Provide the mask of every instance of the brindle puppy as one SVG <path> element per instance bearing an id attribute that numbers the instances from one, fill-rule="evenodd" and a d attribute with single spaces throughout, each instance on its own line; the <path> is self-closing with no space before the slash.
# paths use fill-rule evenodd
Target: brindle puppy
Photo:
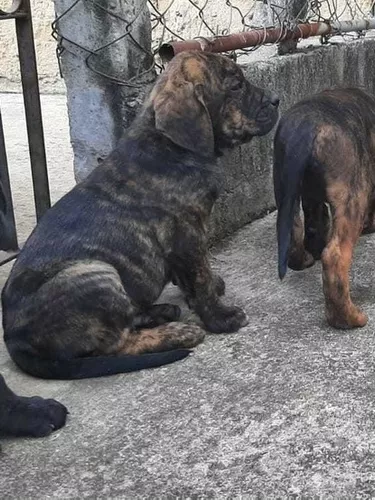
<path id="1" fill-rule="evenodd" d="M 79 378 L 100 376 L 157 366 L 183 358 L 204 338 L 205 331 L 197 325 L 178 323 L 180 308 L 168 304 L 154 305 L 166 284 L 173 279 L 182 290 L 190 306 L 200 317 L 206 329 L 212 332 L 234 332 L 247 323 L 246 315 L 240 308 L 224 305 L 217 296 L 225 291 L 223 281 L 213 276 L 207 254 L 206 223 L 218 194 L 217 175 L 214 171 L 215 164 L 223 149 L 250 141 L 252 137 L 268 133 L 277 120 L 277 97 L 251 85 L 236 64 L 224 56 L 194 52 L 176 56 L 158 80 L 135 122 L 108 158 L 50 210 L 37 226 L 22 250 L 2 294 L 5 341 L 12 359 L 25 371 L 39 377 L 54 378 Z"/>
<path id="2" fill-rule="evenodd" d="M 8 434 L 18 436 L 44 436 L 61 427 L 65 424 L 67 409 L 60 403 L 51 399 L 47 400 L 37 397 L 20 397 L 13 393 L 6 384 L 4 379 L 0 374 L 0 434 Z M 15 250 L 14 240 L 12 236 L 12 232 L 9 220 L 6 216 L 7 208 L 6 198 L 0 181 L 0 250 Z"/>
<path id="3" fill-rule="evenodd" d="M 373 231 L 375 227 L 374 221 L 375 197 L 375 99 L 361 90 L 348 88 L 325 91 L 294 105 L 281 119 L 276 134 L 274 144 L 274 179 L 275 195 L 278 208 L 277 226 L 279 265 L 279 277 L 283 278 L 288 267 L 297 270 L 312 266 L 315 259 L 322 258 L 323 280 L 327 321 L 336 328 L 351 328 L 364 326 L 367 321 L 366 315 L 352 303 L 349 290 L 349 274 L 354 246 L 362 231 Z M 301 197 L 304 216 L 304 231 L 299 212 L 299 206 Z"/>

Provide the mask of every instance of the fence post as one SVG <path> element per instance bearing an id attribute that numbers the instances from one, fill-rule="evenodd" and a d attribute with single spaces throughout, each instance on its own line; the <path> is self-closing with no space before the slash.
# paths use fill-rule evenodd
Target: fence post
<path id="1" fill-rule="evenodd" d="M 55 0 L 56 19 L 54 28 L 58 39 L 62 74 L 66 85 L 71 139 L 74 155 L 74 168 L 76 181 L 82 181 L 112 149 L 124 130 L 131 122 L 145 90 L 145 86 L 129 86 L 118 84 L 127 82 L 146 70 L 146 76 L 143 80 L 153 80 L 151 45 L 151 26 L 150 17 L 146 0 L 104 0 L 100 2 L 76 0 Z M 136 84 L 140 81 L 137 77 Z"/>
<path id="2" fill-rule="evenodd" d="M 309 4 L 309 0 L 272 0 L 272 4 L 270 0 L 257 0 L 255 3 L 255 9 L 252 24 L 257 27 L 269 27 L 273 26 L 278 27 L 285 25 L 290 28 L 294 28 L 294 24 L 298 24 L 305 21 L 308 12 Z M 278 44 L 278 54 L 281 55 L 295 51 L 297 44 L 297 40 L 286 40 L 288 41 L 283 41 Z"/>
<path id="3" fill-rule="evenodd" d="M 33 30 L 31 15 L 30 0 L 23 0 L 22 5 L 22 10 L 28 15 L 15 18 L 19 60 L 26 120 L 29 146 L 29 151 L 32 173 L 35 204 L 37 221 L 38 221 L 51 206 L 49 188 L 42 118 L 40 99 Z"/>

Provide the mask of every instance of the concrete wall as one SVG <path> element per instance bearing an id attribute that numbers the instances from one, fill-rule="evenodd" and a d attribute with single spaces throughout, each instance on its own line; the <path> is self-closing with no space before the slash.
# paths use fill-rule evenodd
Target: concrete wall
<path id="1" fill-rule="evenodd" d="M 342 85 L 362 86 L 369 91 L 375 94 L 375 39 L 365 39 L 352 42 L 314 48 L 306 52 L 249 63 L 244 69 L 249 80 L 261 86 L 271 88 L 277 92 L 281 99 L 281 111 L 285 110 L 297 101 L 322 89 Z M 256 138 L 247 146 L 239 148 L 221 160 L 221 169 L 224 173 L 224 189 L 213 215 L 211 234 L 216 239 L 228 235 L 245 224 L 274 209 L 274 203 L 272 179 L 272 134 L 264 138 Z"/>
<path id="2" fill-rule="evenodd" d="M 145 3 L 139 4 L 139 0 L 102 0 L 99 6 L 107 8 L 108 12 L 89 2 L 79 2 L 69 14 L 60 18 L 58 28 L 65 38 L 63 44 L 64 50 L 61 56 L 61 66 L 67 90 L 67 100 L 71 139 L 74 155 L 74 167 L 76 180 L 80 181 L 105 157 L 111 152 L 124 130 L 129 127 L 142 100 L 146 86 L 155 79 L 151 50 L 151 25 L 149 12 Z M 71 6 L 71 0 L 55 0 L 56 15 L 61 16 Z M 133 20 L 130 40 L 123 36 L 125 23 L 119 17 Z M 80 47 L 96 47 L 98 56 L 92 56 L 88 67 L 87 60 L 87 52 Z M 134 77 L 140 85 L 136 87 L 118 84 L 116 82 L 128 82 Z M 138 75 L 146 72 L 146 76 L 141 79 Z M 67 40 L 72 40 L 79 45 L 70 44 Z"/>

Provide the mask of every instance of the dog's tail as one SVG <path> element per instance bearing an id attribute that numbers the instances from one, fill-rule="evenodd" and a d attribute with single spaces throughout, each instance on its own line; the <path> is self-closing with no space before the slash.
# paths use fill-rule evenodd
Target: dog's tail
<path id="1" fill-rule="evenodd" d="M 186 324 L 178 322 L 170 322 L 154 328 L 138 330 L 134 335 L 131 345 L 136 354 L 128 354 L 121 352 L 109 356 L 103 355 L 88 357 L 63 357 L 51 359 L 43 357 L 32 348 L 29 343 L 13 338 L 6 338 L 7 348 L 12 359 L 21 369 L 32 376 L 48 379 L 60 379 L 67 380 L 99 377 L 135 371 L 162 366 L 186 358 L 191 352 L 191 348 L 202 342 L 205 336 L 205 332 L 200 326 L 193 324 Z"/>
<path id="2" fill-rule="evenodd" d="M 278 272 L 281 280 L 285 276 L 287 269 L 288 258 L 294 215 L 300 201 L 302 181 L 304 173 L 309 163 L 313 144 L 314 131 L 312 126 L 307 123 L 296 123 L 291 119 L 287 120 L 285 118 L 281 120 L 276 132 L 274 142 L 274 156 L 273 173 L 275 198 L 278 211 L 277 216 L 278 265 Z"/>
<path id="3" fill-rule="evenodd" d="M 188 349 L 179 349 L 175 350 L 156 353 L 137 355 L 113 356 L 101 356 L 77 358 L 62 360 L 43 359 L 24 350 L 18 350 L 10 351 L 11 358 L 23 371 L 35 377 L 47 379 L 58 379 L 65 380 L 91 378 L 100 377 L 158 367 L 164 365 L 186 358 L 192 351 Z"/>

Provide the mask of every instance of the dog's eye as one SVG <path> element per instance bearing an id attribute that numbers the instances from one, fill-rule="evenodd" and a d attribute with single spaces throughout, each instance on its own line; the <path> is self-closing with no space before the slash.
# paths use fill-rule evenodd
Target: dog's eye
<path id="1" fill-rule="evenodd" d="M 239 80 L 238 80 L 234 82 L 233 82 L 230 89 L 232 91 L 240 90 L 242 88 L 243 82 Z"/>

